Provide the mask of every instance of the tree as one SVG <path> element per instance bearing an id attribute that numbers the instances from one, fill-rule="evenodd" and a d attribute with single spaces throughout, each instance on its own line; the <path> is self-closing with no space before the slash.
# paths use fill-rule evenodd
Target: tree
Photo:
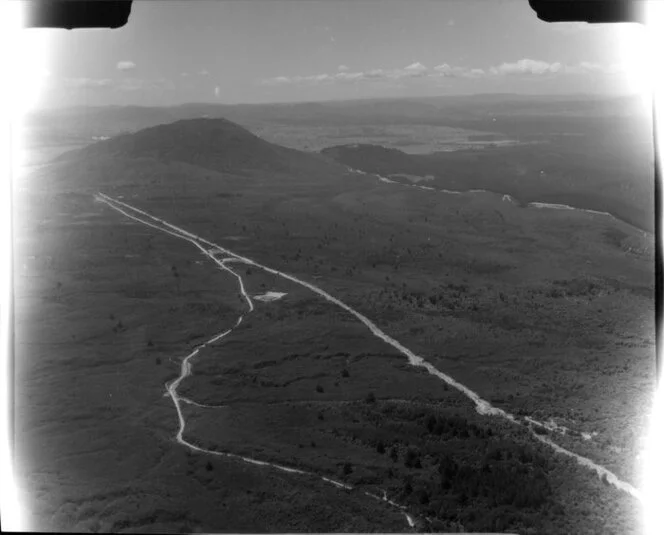
<path id="1" fill-rule="evenodd" d="M 380 454 L 384 454 L 385 452 L 385 447 L 382 441 L 378 441 L 376 445 L 376 451 Z"/>
<path id="2" fill-rule="evenodd" d="M 411 468 L 421 468 L 421 464 L 419 452 L 411 448 L 409 448 L 406 453 L 404 461 L 404 466 Z"/>
<path id="3" fill-rule="evenodd" d="M 369 392 L 366 397 L 366 402 L 369 403 L 375 403 L 376 399 L 375 395 L 373 392 Z"/>
<path id="4" fill-rule="evenodd" d="M 422 488 L 419 488 L 416 494 L 420 504 L 424 505 L 428 504 L 430 500 L 429 495 L 426 489 Z"/>
<path id="5" fill-rule="evenodd" d="M 430 434 L 434 429 L 436 424 L 436 420 L 435 416 L 431 415 L 429 415 L 426 420 L 426 427 Z"/>
<path id="6" fill-rule="evenodd" d="M 316 391 L 319 393 L 323 393 L 324 391 L 324 389 L 322 385 L 318 384 L 316 387 Z"/>
<path id="7" fill-rule="evenodd" d="M 395 445 L 390 450 L 390 457 L 394 463 L 398 461 L 398 451 Z"/>
<path id="8" fill-rule="evenodd" d="M 347 378 L 349 377 L 349 371 L 345 368 L 344 368 L 341 373 L 342 377 Z"/>
<path id="9" fill-rule="evenodd" d="M 351 463 L 347 462 L 343 464 L 343 474 L 346 476 L 351 474 L 353 470 L 352 467 Z"/>

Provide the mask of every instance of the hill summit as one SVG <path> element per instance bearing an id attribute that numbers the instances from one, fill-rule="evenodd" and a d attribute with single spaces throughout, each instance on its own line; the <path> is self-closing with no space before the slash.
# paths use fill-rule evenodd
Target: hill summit
<path id="1" fill-rule="evenodd" d="M 108 157 L 125 159 L 152 158 L 164 162 L 177 161 L 221 172 L 246 171 L 256 170 L 278 172 L 291 172 L 314 163 L 321 163 L 320 157 L 270 143 L 253 134 L 241 126 L 222 118 L 197 118 L 177 121 L 169 124 L 155 126 L 141 130 L 135 133 L 123 134 L 108 140 L 98 142 L 62 156 L 62 160 L 80 159 L 91 160 Z"/>

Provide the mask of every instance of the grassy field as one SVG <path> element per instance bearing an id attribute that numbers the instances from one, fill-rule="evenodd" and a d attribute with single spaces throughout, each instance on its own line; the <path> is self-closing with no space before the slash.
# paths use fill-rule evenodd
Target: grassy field
<path id="1" fill-rule="evenodd" d="M 34 524 L 44 529 L 139 531 L 406 531 L 403 514 L 356 491 L 341 491 L 318 480 L 186 451 L 173 440 L 179 422 L 163 385 L 179 374 L 179 360 L 206 339 L 232 325 L 247 310 L 234 278 L 216 268 L 191 245 L 135 223 L 92 199 L 97 190 L 119 198 L 264 264 L 318 285 L 373 320 L 381 329 L 493 403 L 516 414 L 566 426 L 571 432 L 551 435 L 561 445 L 601 463 L 636 486 L 640 475 L 634 461 L 644 429 L 642 414 L 653 385 L 654 348 L 652 238 L 624 223 L 588 213 L 523 209 L 492 194 L 449 196 L 407 188 L 348 173 L 234 175 L 179 162 L 116 158 L 57 163 L 26 178 L 17 195 L 17 437 L 25 489 L 33 503 Z M 192 362 L 193 374 L 180 385 L 181 394 L 212 409 L 186 405 L 186 439 L 209 448 L 239 453 L 328 475 L 371 491 L 384 490 L 417 517 L 420 530 L 512 530 L 521 533 L 638 533 L 637 502 L 534 440 L 527 429 L 476 414 L 472 404 L 452 388 L 417 368 L 346 313 L 301 286 L 245 265 L 232 264 L 252 295 L 273 291 L 287 294 L 274 302 L 255 301 L 256 309 L 229 337 L 204 349 Z"/>

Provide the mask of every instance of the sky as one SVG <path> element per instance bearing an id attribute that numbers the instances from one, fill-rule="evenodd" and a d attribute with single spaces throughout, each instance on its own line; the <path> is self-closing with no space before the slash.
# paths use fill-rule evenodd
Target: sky
<path id="1" fill-rule="evenodd" d="M 34 95 L 30 107 L 58 107 L 82 105 L 174 105 L 191 102 L 246 103 L 314 101 L 340 99 L 402 97 L 484 93 L 560 94 L 565 93 L 627 93 L 638 89 L 634 74 L 648 69 L 639 50 L 642 29 L 636 24 L 590 25 L 583 23 L 547 23 L 539 21 L 526 0 L 370 0 L 250 0 L 180 1 L 134 0 L 129 21 L 124 28 L 75 30 L 25 29 L 25 39 L 32 43 L 33 57 L 22 67 Z"/>

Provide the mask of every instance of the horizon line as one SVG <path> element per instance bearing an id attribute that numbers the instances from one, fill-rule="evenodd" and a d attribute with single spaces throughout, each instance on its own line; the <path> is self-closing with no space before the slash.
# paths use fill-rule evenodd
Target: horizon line
<path id="1" fill-rule="evenodd" d="M 574 98 L 615 99 L 640 97 L 639 93 L 633 92 L 614 93 L 602 92 L 546 93 L 491 92 L 482 92 L 478 93 L 461 93 L 457 94 L 381 97 L 366 97 L 314 100 L 287 101 L 243 102 L 229 103 L 231 102 L 205 101 L 184 102 L 175 104 L 159 105 L 133 104 L 72 105 L 65 106 L 41 107 L 26 111 L 25 115 L 36 113 L 84 109 L 142 108 L 147 109 L 164 109 L 198 105 L 231 107 L 248 106 L 281 106 L 311 104 L 347 103 L 367 101 L 414 101 L 430 99 L 488 97 L 503 96 L 522 98 Z"/>

